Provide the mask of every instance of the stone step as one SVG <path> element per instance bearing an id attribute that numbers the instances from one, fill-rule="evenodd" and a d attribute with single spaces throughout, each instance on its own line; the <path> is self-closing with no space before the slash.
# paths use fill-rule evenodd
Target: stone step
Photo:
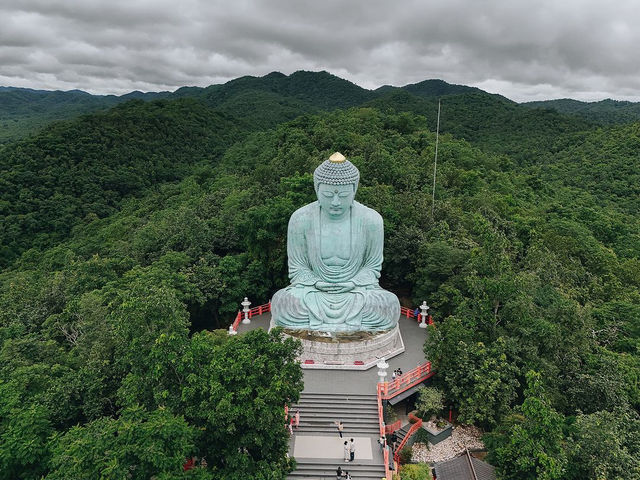
<path id="1" fill-rule="evenodd" d="M 301 417 L 305 415 L 320 417 L 325 417 L 334 416 L 334 420 L 339 420 L 343 421 L 348 420 L 351 418 L 366 417 L 378 417 L 377 410 L 367 409 L 349 409 L 339 408 L 338 406 L 330 408 L 307 406 L 308 407 L 297 409 L 299 412 Z M 296 409 L 289 411 L 292 416 Z"/>
<path id="2" fill-rule="evenodd" d="M 338 437 L 336 421 L 341 420 L 344 426 L 343 438 L 347 439 L 356 435 L 377 438 L 379 431 L 377 403 L 377 396 L 373 394 L 344 394 L 303 392 L 298 403 L 290 408 L 290 414 L 298 410 L 300 414 L 300 425 L 293 433 L 312 434 Z M 354 463 L 343 462 L 338 459 L 297 459 L 297 470 L 288 475 L 288 480 L 311 479 L 317 480 L 321 479 L 334 480 L 336 469 L 340 465 L 344 471 L 349 471 L 354 480 L 380 480 L 384 475 L 384 465 L 356 459 Z"/>
<path id="3" fill-rule="evenodd" d="M 356 399 L 352 398 L 346 399 L 338 399 L 330 397 L 324 398 L 312 398 L 302 397 L 297 403 L 297 405 L 306 405 L 310 404 L 327 405 L 341 405 L 349 407 L 352 406 L 362 406 L 373 407 L 377 408 L 377 403 L 375 400 L 367 399 Z"/>
<path id="4" fill-rule="evenodd" d="M 364 426 L 355 426 L 344 430 L 343 434 L 343 438 L 347 439 L 349 436 L 353 436 L 359 434 L 378 435 L 379 431 L 379 427 L 376 425 L 375 427 L 362 425 Z M 335 428 L 328 428 L 310 425 L 305 426 L 301 425 L 298 429 L 301 433 L 308 434 L 314 433 L 333 434 L 338 438 L 337 430 Z"/>
<path id="5" fill-rule="evenodd" d="M 325 398 L 327 397 L 343 399 L 371 399 L 376 400 L 377 396 L 375 393 L 370 394 L 366 393 L 334 393 L 310 392 L 304 391 L 300 393 L 300 398 Z M 373 385 L 371 389 L 375 390 L 375 385 Z"/>
<path id="6" fill-rule="evenodd" d="M 378 412 L 376 404 L 352 404 L 329 402 L 300 402 L 302 403 L 295 404 L 290 407 L 289 412 L 292 413 L 296 410 L 305 411 L 341 411 L 359 413 L 357 412 L 368 413 L 373 413 L 377 415 Z"/>
<path id="7" fill-rule="evenodd" d="M 355 461 L 353 462 L 341 462 L 337 460 L 333 462 L 326 460 L 304 460 L 297 462 L 297 470 L 289 474 L 287 478 L 290 479 L 310 478 L 317 479 L 334 479 L 336 474 L 337 467 L 341 465 L 343 472 L 348 471 L 354 479 L 366 480 L 371 479 L 379 480 L 383 477 L 385 472 L 383 464 L 368 463 Z"/>

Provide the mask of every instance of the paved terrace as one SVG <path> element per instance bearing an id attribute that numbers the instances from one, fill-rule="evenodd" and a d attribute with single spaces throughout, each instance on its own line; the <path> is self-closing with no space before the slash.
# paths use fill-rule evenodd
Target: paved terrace
<path id="1" fill-rule="evenodd" d="M 365 371 L 325 370 L 313 369 L 303 369 L 304 375 L 304 392 L 329 393 L 333 392 L 342 393 L 376 393 L 376 384 L 378 380 L 377 369 L 375 367 Z M 391 380 L 391 373 L 398 367 L 405 373 L 423 363 L 427 360 L 423 351 L 423 346 L 426 339 L 426 330 L 419 327 L 415 319 L 403 317 L 399 320 L 400 329 L 405 347 L 405 352 L 385 361 L 389 364 L 387 380 Z M 243 333 L 253 329 L 260 328 L 268 330 L 271 319 L 271 313 L 251 317 L 251 324 L 247 325 L 241 323 L 238 327 L 238 332 Z"/>

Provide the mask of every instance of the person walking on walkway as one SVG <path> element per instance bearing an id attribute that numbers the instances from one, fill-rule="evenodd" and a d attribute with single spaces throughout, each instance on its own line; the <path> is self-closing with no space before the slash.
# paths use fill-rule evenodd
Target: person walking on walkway
<path id="1" fill-rule="evenodd" d="M 344 426 L 341 420 L 335 422 L 337 426 L 337 428 L 340 438 L 343 438 L 343 432 Z"/>
<path id="2" fill-rule="evenodd" d="M 349 450 L 350 454 L 350 462 L 353 462 L 355 457 L 355 445 L 354 440 L 352 437 L 350 440 Z"/>
<path id="3" fill-rule="evenodd" d="M 300 419 L 300 414 L 298 409 L 296 409 L 294 416 L 294 425 L 296 429 L 299 427 Z"/>
<path id="4" fill-rule="evenodd" d="M 294 417 L 290 417 L 289 421 L 288 426 L 287 425 L 290 435 L 293 435 L 293 431 Z"/>
<path id="5" fill-rule="evenodd" d="M 384 447 L 386 442 L 386 440 L 384 436 L 381 436 L 378 440 L 378 441 L 380 448 L 381 451 L 384 451 Z"/>
<path id="6" fill-rule="evenodd" d="M 350 456 L 350 451 L 349 446 L 347 441 L 344 441 L 344 460 L 345 462 L 349 462 Z"/>

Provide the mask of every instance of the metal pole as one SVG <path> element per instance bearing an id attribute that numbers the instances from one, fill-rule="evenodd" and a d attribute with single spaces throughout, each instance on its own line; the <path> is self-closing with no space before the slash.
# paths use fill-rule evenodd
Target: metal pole
<path id="1" fill-rule="evenodd" d="M 435 194 L 436 178 L 437 160 L 438 150 L 439 134 L 440 114 L 441 106 L 439 99 L 438 106 L 437 124 L 436 137 L 435 151 L 434 168 L 433 182 L 432 197 L 432 218 L 434 218 Z"/>

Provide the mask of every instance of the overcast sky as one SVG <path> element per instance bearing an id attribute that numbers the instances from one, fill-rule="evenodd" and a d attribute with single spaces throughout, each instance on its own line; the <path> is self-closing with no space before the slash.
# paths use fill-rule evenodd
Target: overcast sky
<path id="1" fill-rule="evenodd" d="M 274 70 L 289 74 L 297 70 L 325 70 L 371 90 L 385 84 L 400 86 L 433 78 L 473 86 L 520 101 L 569 97 L 589 101 L 607 98 L 640 101 L 640 2 L 633 0 L 525 0 L 420 0 L 264 0 L 0 0 L 0 85 L 48 89 L 81 89 L 89 92 L 122 94 L 134 90 L 150 91 L 173 90 L 184 85 L 206 86 L 246 75 L 262 76 Z"/>

